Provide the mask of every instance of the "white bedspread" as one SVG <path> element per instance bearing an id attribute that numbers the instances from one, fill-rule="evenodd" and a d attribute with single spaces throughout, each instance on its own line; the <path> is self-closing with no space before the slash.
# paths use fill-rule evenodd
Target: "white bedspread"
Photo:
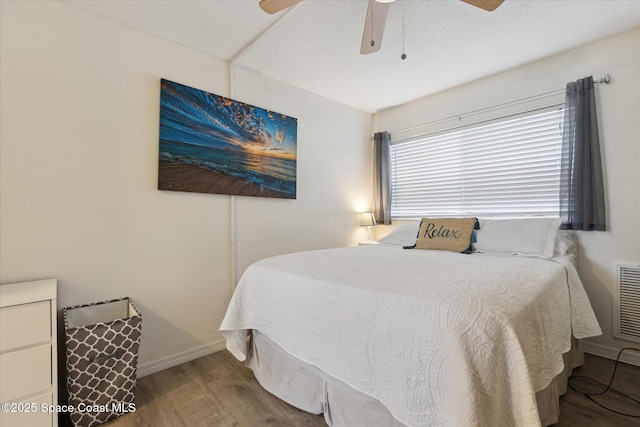
<path id="1" fill-rule="evenodd" d="M 246 358 L 248 330 L 257 329 L 294 356 L 382 402 L 400 422 L 418 426 L 539 426 L 535 392 L 544 388 L 563 369 L 562 354 L 570 349 L 571 330 L 577 339 L 598 335 L 601 331 L 574 267 L 564 259 L 544 260 L 531 258 L 460 254 L 442 251 L 406 250 L 379 245 L 297 253 L 265 259 L 250 266 L 240 280 L 220 329 L 227 340 L 227 347 L 240 361 Z"/>

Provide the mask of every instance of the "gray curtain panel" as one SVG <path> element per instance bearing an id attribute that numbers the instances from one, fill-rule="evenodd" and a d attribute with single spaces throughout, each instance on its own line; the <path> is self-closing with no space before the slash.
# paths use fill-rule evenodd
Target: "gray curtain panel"
<path id="1" fill-rule="evenodd" d="M 391 224 L 391 217 L 390 213 L 391 203 L 391 181 L 390 158 L 390 134 L 387 132 L 379 132 L 374 134 L 374 203 L 373 210 L 376 222 L 379 224 Z"/>
<path id="2" fill-rule="evenodd" d="M 593 77 L 589 76 L 567 84 L 565 101 L 562 152 L 562 165 L 560 192 L 560 202 L 561 216 L 567 220 L 560 227 L 564 229 L 605 231 L 605 203 L 602 166 L 598 131 Z"/>

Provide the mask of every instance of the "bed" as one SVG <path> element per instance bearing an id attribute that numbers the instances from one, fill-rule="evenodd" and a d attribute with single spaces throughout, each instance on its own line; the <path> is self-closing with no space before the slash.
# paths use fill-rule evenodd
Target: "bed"
<path id="1" fill-rule="evenodd" d="M 566 380 L 572 369 L 583 362 L 578 340 L 602 333 L 575 268 L 571 238 L 559 239 L 556 222 L 547 223 L 542 234 L 540 226 L 515 227 L 517 238 L 513 237 L 514 225 L 486 221 L 474 234 L 476 242 L 473 255 L 449 250 L 405 249 L 407 240 L 415 242 L 416 225 L 407 224 L 376 245 L 303 252 L 264 259 L 248 267 L 237 286 L 220 329 L 227 341 L 227 348 L 238 360 L 245 361 L 265 389 L 300 409 L 323 415 L 329 426 L 544 426 L 557 422 L 559 396 L 565 392 Z M 531 253 L 532 241 L 538 241 L 539 253 Z"/>

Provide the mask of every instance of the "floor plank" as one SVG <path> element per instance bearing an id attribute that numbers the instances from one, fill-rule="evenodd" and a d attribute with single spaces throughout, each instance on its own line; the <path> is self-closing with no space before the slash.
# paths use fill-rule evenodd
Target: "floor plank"
<path id="1" fill-rule="evenodd" d="M 568 389 L 567 393 L 560 399 L 560 417 L 556 427 L 575 427 L 580 426 L 591 427 L 609 426 L 624 427 L 640 427 L 640 418 L 633 418 L 620 415 L 606 410 L 575 391 Z M 577 390 L 581 390 L 590 393 L 596 393 L 604 390 L 609 383 L 614 370 L 615 361 L 592 355 L 586 353 L 584 365 L 574 370 L 571 382 Z M 611 387 L 637 400 L 640 400 L 640 367 L 619 363 Z M 601 404 L 617 411 L 640 416 L 640 404 L 622 398 L 614 392 L 610 391 L 600 396 L 594 396 L 595 400 Z M 597 380 L 606 386 L 596 385 L 577 377 L 584 376 Z"/>
<path id="2" fill-rule="evenodd" d="M 305 413 L 285 403 L 264 390 L 258 383 L 251 372 L 225 350 L 140 379 L 136 391 L 136 411 L 105 424 L 109 427 L 160 427 L 164 426 L 241 427 L 267 426 L 282 427 L 326 427 L 323 416 Z M 560 401 L 561 412 L 559 421 L 554 427 L 597 427 L 616 426 L 625 427 L 640 426 L 640 418 L 629 418 L 606 411 L 570 388 Z M 616 372 L 613 387 L 640 400 L 640 368 L 620 363 Z M 607 384 L 613 371 L 614 361 L 587 354 L 584 366 L 576 369 L 573 375 L 585 375 Z M 635 403 L 622 400 L 612 392 L 598 398 L 600 402 L 621 411 L 640 415 L 640 409 Z M 69 420 L 61 416 L 60 427 L 70 426 Z M 571 382 L 581 388 L 585 387 L 584 381 L 577 379 Z"/>

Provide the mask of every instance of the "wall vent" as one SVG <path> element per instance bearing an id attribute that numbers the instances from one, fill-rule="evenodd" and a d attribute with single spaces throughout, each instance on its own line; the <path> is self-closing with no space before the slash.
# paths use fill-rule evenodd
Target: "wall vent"
<path id="1" fill-rule="evenodd" d="M 613 309 L 614 317 L 614 336 L 618 338 L 630 341 L 640 342 L 640 263 L 615 263 L 617 272 L 616 289 L 614 293 L 614 305 Z"/>

